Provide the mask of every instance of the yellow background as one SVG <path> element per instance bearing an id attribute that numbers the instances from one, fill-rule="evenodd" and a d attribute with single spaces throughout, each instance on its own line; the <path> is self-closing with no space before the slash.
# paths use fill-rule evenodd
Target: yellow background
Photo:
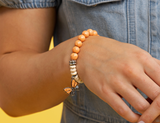
<path id="1" fill-rule="evenodd" d="M 61 104 L 53 108 L 49 109 L 48 110 L 37 113 L 30 115 L 25 116 L 16 118 L 11 117 L 7 115 L 0 109 L 0 123 L 60 123 L 61 114 L 62 108 L 62 102 Z"/>
<path id="2" fill-rule="evenodd" d="M 61 104 L 57 106 L 47 110 L 37 113 L 30 115 L 25 116 L 16 118 L 11 117 L 7 115 L 0 109 L 0 123 L 60 123 L 60 121 L 62 110 L 62 102 Z M 50 49 L 53 48 L 53 42 L 52 40 Z"/>

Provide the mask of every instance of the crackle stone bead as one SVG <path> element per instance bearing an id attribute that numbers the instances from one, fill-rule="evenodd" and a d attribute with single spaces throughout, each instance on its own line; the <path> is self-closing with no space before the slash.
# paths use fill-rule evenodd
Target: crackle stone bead
<path id="1" fill-rule="evenodd" d="M 80 41 L 84 42 L 85 40 L 85 36 L 83 35 L 79 35 L 78 38 Z"/>
<path id="2" fill-rule="evenodd" d="M 79 47 L 75 46 L 74 46 L 72 50 L 74 53 L 79 53 L 80 49 Z"/>
<path id="3" fill-rule="evenodd" d="M 73 60 L 77 60 L 78 58 L 78 54 L 76 53 L 72 53 L 71 56 L 72 61 Z"/>
<path id="4" fill-rule="evenodd" d="M 82 46 L 82 42 L 80 40 L 76 40 L 75 45 L 76 46 L 81 47 Z"/>
<path id="5" fill-rule="evenodd" d="M 93 36 L 93 30 L 91 29 L 86 30 L 88 31 L 90 36 Z"/>
<path id="6" fill-rule="evenodd" d="M 98 35 L 97 31 L 93 30 L 93 36 L 97 36 Z"/>
<path id="7" fill-rule="evenodd" d="M 87 31 L 83 31 L 82 34 L 83 36 L 84 34 L 85 38 L 89 37 L 89 32 Z"/>

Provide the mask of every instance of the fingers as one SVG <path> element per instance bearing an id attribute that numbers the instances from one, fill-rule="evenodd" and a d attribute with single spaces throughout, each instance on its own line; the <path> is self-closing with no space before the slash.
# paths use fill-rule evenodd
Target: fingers
<path id="1" fill-rule="evenodd" d="M 119 89 L 118 85 L 117 88 L 116 87 L 118 93 L 121 95 L 123 95 L 123 99 L 124 98 L 139 112 L 142 113 L 146 110 L 147 110 L 150 105 L 148 101 L 131 85 L 129 84 L 128 83 L 126 87 L 126 85 L 122 85 Z"/>
<path id="2" fill-rule="evenodd" d="M 148 97 L 146 100 L 151 104 L 153 101 Z"/>
<path id="3" fill-rule="evenodd" d="M 139 73 L 137 77 L 134 77 L 133 82 L 132 82 L 134 86 L 136 86 L 138 88 L 144 93 L 152 100 L 154 100 L 160 93 L 160 87 L 149 77 L 144 73 L 141 73 L 140 75 Z"/>
<path id="4" fill-rule="evenodd" d="M 137 68 L 133 67 L 128 67 L 130 68 L 126 68 L 124 71 L 126 72 L 124 72 L 128 79 L 126 81 L 130 82 L 131 84 L 132 82 L 132 85 L 139 89 L 149 97 L 153 100 L 157 97 L 158 94 L 160 94 L 160 89 L 159 84 L 158 86 L 156 82 L 155 82 L 145 73 L 143 68 L 138 70 Z M 155 78 L 158 76 L 154 76 Z M 154 68 L 149 68 L 152 69 Z M 149 65 L 148 67 L 150 67 Z M 154 62 L 155 64 L 155 61 Z"/>
<path id="5" fill-rule="evenodd" d="M 155 123 L 159 123 L 158 122 L 160 123 L 160 121 L 159 117 L 158 119 L 156 119 L 160 114 L 160 95 L 158 95 L 156 99 L 153 101 L 151 105 L 141 116 L 138 123 L 153 123 L 153 120 Z"/>
<path id="6" fill-rule="evenodd" d="M 149 58 L 147 62 L 145 62 L 144 70 L 147 75 L 157 84 L 160 86 L 160 64 L 159 60 L 151 58 L 150 60 Z"/>
<path id="7" fill-rule="evenodd" d="M 140 65 L 135 63 L 128 63 L 127 67 L 124 69 L 123 70 L 124 75 L 127 77 L 128 82 L 132 83 L 133 85 L 134 86 L 141 90 L 144 93 L 153 100 L 157 97 L 158 94 L 160 94 L 160 75 L 160 65 L 156 62 L 155 61 L 152 57 L 149 57 L 149 60 L 147 60 L 143 58 L 142 63 L 143 67 L 142 68 L 140 63 Z"/>
<path id="8" fill-rule="evenodd" d="M 155 58 L 152 58 L 157 62 L 160 66 L 160 60 L 159 60 Z"/>
<path id="9" fill-rule="evenodd" d="M 115 93 L 113 92 L 104 92 L 102 95 L 103 98 L 101 99 L 103 100 L 109 104 L 117 113 L 125 119 L 129 121 L 130 122 L 137 122 L 139 118 L 139 115 L 133 112 L 122 99 L 122 98 Z"/>

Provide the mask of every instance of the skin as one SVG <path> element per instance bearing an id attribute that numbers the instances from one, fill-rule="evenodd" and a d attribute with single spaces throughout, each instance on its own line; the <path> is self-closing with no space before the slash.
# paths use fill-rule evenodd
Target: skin
<path id="1" fill-rule="evenodd" d="M 62 102 L 68 96 L 62 89 L 66 87 L 70 87 L 71 76 L 70 75 L 69 64 L 70 56 L 74 43 L 77 39 L 77 37 L 65 41 L 57 46 L 53 50 L 48 51 L 50 39 L 53 33 L 55 22 L 55 8 L 37 9 L 27 9 L 23 10 L 15 9 L 9 9 L 2 7 L 4 8 L 0 8 L 0 74 L 0 106 L 9 116 L 21 116 L 41 111 L 54 106 Z M 90 36 L 82 45 L 77 62 L 77 70 L 80 77 L 84 82 L 85 85 L 95 94 L 107 103 L 121 116 L 131 122 L 136 122 L 139 120 L 140 116 L 132 112 L 122 100 L 121 97 L 123 97 L 138 111 L 143 114 L 141 118 L 143 121 L 143 117 L 150 116 L 147 118 L 154 119 L 159 115 L 158 111 L 152 115 L 148 115 L 150 110 L 155 110 L 155 105 L 160 99 L 159 93 L 160 95 L 160 61 L 153 58 L 150 54 L 134 45 L 119 42 L 115 40 L 100 36 Z M 136 89 L 137 87 L 146 94 L 153 102 L 150 107 L 149 101 L 145 100 Z"/>
<path id="2" fill-rule="evenodd" d="M 133 113 L 123 101 L 120 97 L 123 97 L 138 111 L 143 114 L 149 107 L 150 103 L 142 97 L 139 93 L 134 87 L 138 88 L 148 96 L 152 101 L 159 95 L 160 91 L 160 79 L 159 75 L 160 73 L 160 69 L 159 61 L 150 56 L 150 54 L 134 45 L 119 42 L 115 40 L 102 37 L 90 37 L 90 40 L 88 41 L 89 38 L 84 42 L 80 52 L 77 66 L 78 72 L 81 78 L 89 89 L 103 100 L 109 104 L 116 112 L 126 119 L 131 122 L 137 122 L 140 116 L 134 113 Z M 93 77 L 87 77 L 91 75 Z"/>
<path id="3" fill-rule="evenodd" d="M 160 115 L 159 117 L 160 113 L 160 95 L 158 95 L 155 100 L 154 100 L 149 108 L 143 113 L 138 122 L 141 123 L 159 123 L 160 121 Z"/>
<path id="4" fill-rule="evenodd" d="M 74 44 L 74 39 L 72 39 L 59 45 L 59 47 L 52 50 L 48 51 L 50 41 L 53 33 L 53 29 L 55 24 L 55 9 L 51 8 L 45 9 L 32 9 L 22 10 L 14 9 L 0 8 L 0 43 L 0 102 L 0 106 L 8 115 L 13 116 L 20 116 L 29 114 L 44 110 L 48 108 L 52 107 L 60 103 L 68 96 L 63 90 L 64 87 L 70 87 L 70 74 L 68 62 L 70 57 L 71 50 Z M 66 49 L 66 53 L 62 51 L 67 46 L 69 50 Z"/>

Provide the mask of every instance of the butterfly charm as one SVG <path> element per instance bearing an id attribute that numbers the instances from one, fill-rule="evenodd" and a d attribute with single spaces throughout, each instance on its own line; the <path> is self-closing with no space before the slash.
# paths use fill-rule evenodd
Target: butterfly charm
<path id="1" fill-rule="evenodd" d="M 79 84 L 73 79 L 71 81 L 71 87 L 74 88 Z"/>
<path id="2" fill-rule="evenodd" d="M 71 81 L 71 87 L 68 87 L 64 88 L 64 91 L 68 94 L 72 95 L 72 96 L 76 93 L 74 91 L 78 89 L 79 87 L 77 82 L 73 79 Z"/>
<path id="3" fill-rule="evenodd" d="M 70 94 L 73 90 L 73 89 L 69 87 L 65 87 L 67 88 L 64 88 L 64 91 L 68 94 Z"/>

